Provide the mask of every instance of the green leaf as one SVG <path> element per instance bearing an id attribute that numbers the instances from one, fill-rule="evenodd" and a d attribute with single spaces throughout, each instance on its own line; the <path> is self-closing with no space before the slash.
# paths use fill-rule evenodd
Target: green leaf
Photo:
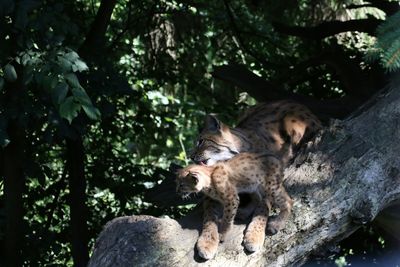
<path id="1" fill-rule="evenodd" d="M 59 56 L 58 59 L 59 64 L 61 68 L 64 72 L 69 72 L 71 71 L 72 63 L 63 57 L 61 56 Z"/>
<path id="2" fill-rule="evenodd" d="M 92 104 L 92 102 L 87 94 L 83 88 L 74 88 L 71 90 L 73 95 L 74 95 L 75 99 L 83 105 L 91 106 Z"/>
<path id="3" fill-rule="evenodd" d="M 24 69 L 22 80 L 24 85 L 26 85 L 30 83 L 33 80 L 34 76 L 35 72 L 36 74 L 34 67 L 31 65 L 27 65 Z"/>
<path id="4" fill-rule="evenodd" d="M 70 51 L 72 52 L 69 52 L 64 55 L 65 59 L 66 59 L 73 63 L 77 61 L 76 60 L 80 59 L 79 58 L 79 55 L 74 51 Z"/>
<path id="5" fill-rule="evenodd" d="M 4 80 L 1 76 L 0 78 L 0 91 L 3 89 L 4 85 Z"/>
<path id="6" fill-rule="evenodd" d="M 9 82 L 13 82 L 17 80 L 17 74 L 15 69 L 13 65 L 9 64 L 7 64 L 4 68 L 4 75 L 5 79 Z"/>
<path id="7" fill-rule="evenodd" d="M 72 67 L 72 68 L 74 72 L 78 71 L 80 72 L 88 70 L 88 67 L 85 62 L 82 61 L 78 59 L 79 60 L 76 60 L 73 66 Z"/>
<path id="8" fill-rule="evenodd" d="M 30 58 L 29 54 L 26 53 L 22 55 L 21 60 L 22 65 L 25 66 L 28 62 L 30 59 Z"/>
<path id="9" fill-rule="evenodd" d="M 78 115 L 79 110 L 81 109 L 81 105 L 77 103 L 76 102 L 74 98 L 75 97 L 69 96 L 71 97 L 66 98 L 64 102 L 60 105 L 60 109 L 59 112 L 61 117 L 66 119 L 71 123 L 73 119 L 77 117 Z"/>
<path id="10" fill-rule="evenodd" d="M 67 81 L 71 87 L 76 88 L 81 88 L 79 81 L 76 75 L 72 73 L 69 73 L 64 76 Z"/>
<path id="11" fill-rule="evenodd" d="M 69 87 L 67 86 L 69 85 L 64 82 L 60 83 L 52 90 L 52 99 L 54 103 L 58 105 L 62 103 L 67 95 Z"/>
<path id="12" fill-rule="evenodd" d="M 5 117 L 3 116 L 1 116 L 0 119 L 0 146 L 3 148 L 7 146 L 10 142 L 9 137 L 6 130 L 7 128 L 7 121 Z"/>
<path id="13" fill-rule="evenodd" d="M 48 76 L 44 76 L 42 80 L 42 84 L 45 90 L 52 91 L 53 88 L 55 88 L 58 82 L 58 78 L 52 75 Z"/>
<path id="14" fill-rule="evenodd" d="M 99 110 L 95 107 L 93 105 L 87 106 L 89 105 L 82 105 L 82 107 L 84 111 L 89 118 L 93 120 L 99 120 L 101 116 L 101 114 Z"/>

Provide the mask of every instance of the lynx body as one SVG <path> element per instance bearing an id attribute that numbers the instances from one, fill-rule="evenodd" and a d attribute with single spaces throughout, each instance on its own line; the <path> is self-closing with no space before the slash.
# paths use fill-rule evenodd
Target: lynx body
<path id="1" fill-rule="evenodd" d="M 268 216 L 272 206 L 277 206 L 280 210 L 279 215 L 272 221 L 268 225 L 268 229 L 271 233 L 275 233 L 282 228 L 291 211 L 292 201 L 284 188 L 282 184 L 283 172 L 283 167 L 280 160 L 275 156 L 270 154 L 250 153 L 240 153 L 229 160 L 217 163 L 213 166 L 199 165 L 190 165 L 178 171 L 177 184 L 177 191 L 185 196 L 191 193 L 202 192 L 211 198 L 221 203 L 223 207 L 223 214 L 219 231 L 219 241 L 224 241 L 225 237 L 232 225 L 239 203 L 239 193 L 254 193 L 258 196 L 259 202 L 252 221 L 247 230 L 244 239 L 244 245 L 248 251 L 253 252 L 260 249 L 264 241 Z M 202 240 L 203 233 L 199 239 L 197 244 L 198 250 L 202 257 L 207 259 L 213 256 L 204 253 L 207 240 Z M 207 214 L 211 214 L 209 204 L 206 200 L 204 204 L 205 213 L 204 222 L 205 225 L 214 218 L 209 218 Z M 213 247 L 211 251 L 217 251 Z"/>

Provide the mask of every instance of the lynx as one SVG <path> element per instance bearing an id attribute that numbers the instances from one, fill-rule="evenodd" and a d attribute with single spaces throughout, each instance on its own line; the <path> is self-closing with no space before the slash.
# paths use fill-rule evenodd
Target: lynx
<path id="1" fill-rule="evenodd" d="M 241 152 L 270 152 L 281 158 L 285 165 L 293 156 L 293 149 L 295 149 L 317 131 L 321 128 L 321 124 L 316 116 L 311 113 L 308 108 L 302 105 L 291 101 L 286 100 L 257 105 L 249 109 L 239 121 L 236 127 L 232 128 L 219 121 L 215 116 L 211 115 L 206 116 L 204 127 L 200 133 L 194 150 L 191 155 L 191 159 L 198 164 L 212 165 L 219 161 L 228 159 Z"/>
<path id="2" fill-rule="evenodd" d="M 250 252 L 254 252 L 260 249 L 264 243 L 266 226 L 269 213 L 273 204 L 280 209 L 280 213 L 273 221 L 268 224 L 269 231 L 275 233 L 282 228 L 291 211 L 292 201 L 282 184 L 283 172 L 283 167 L 280 160 L 275 156 L 268 153 L 261 154 L 255 153 L 241 153 L 228 160 L 223 162 L 219 162 L 212 166 L 200 165 L 190 165 L 185 168 L 178 170 L 177 180 L 177 191 L 181 193 L 184 197 L 192 193 L 202 192 L 207 196 L 221 203 L 223 207 L 223 214 L 219 230 L 219 241 L 223 243 L 232 224 L 239 205 L 239 193 L 253 193 L 257 195 L 259 200 L 252 222 L 249 224 L 244 237 L 244 246 Z M 203 231 L 197 243 L 197 247 L 199 254 L 202 258 L 209 259 L 215 255 L 218 246 L 218 242 L 210 243 L 202 237 L 208 236 L 207 227 L 203 227 Z M 203 226 L 208 225 L 211 219 L 207 214 L 213 214 L 208 210 L 210 207 L 207 201 L 204 204 L 204 217 Z M 218 239 L 215 235 L 213 238 Z"/>
<path id="3" fill-rule="evenodd" d="M 198 164 L 207 165 L 212 165 L 220 161 L 227 160 L 242 152 L 271 153 L 280 158 L 282 166 L 286 166 L 289 161 L 293 157 L 293 153 L 302 143 L 306 141 L 321 128 L 321 124 L 317 117 L 306 107 L 292 101 L 285 100 L 268 103 L 265 103 L 257 105 L 249 109 L 239 121 L 236 127 L 232 128 L 219 121 L 214 115 L 207 115 L 205 121 L 204 126 L 198 137 L 197 144 L 191 155 L 191 159 Z M 208 207 L 205 211 L 205 221 L 202 232 L 197 245 L 200 254 L 206 255 L 202 258 L 208 258 L 215 254 L 218 246 L 218 241 L 217 222 L 213 210 L 217 207 L 211 198 L 205 198 L 204 205 Z M 252 208 L 242 209 L 242 217 L 248 217 L 253 211 L 254 205 L 247 205 Z M 257 222 L 259 217 L 254 216 L 253 221 Z"/>

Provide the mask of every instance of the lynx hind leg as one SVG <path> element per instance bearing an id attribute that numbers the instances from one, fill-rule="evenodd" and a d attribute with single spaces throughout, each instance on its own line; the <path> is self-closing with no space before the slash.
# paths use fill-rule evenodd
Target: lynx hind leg
<path id="1" fill-rule="evenodd" d="M 206 198 L 203 204 L 204 208 L 203 221 L 203 226 L 201 234 L 198 239 L 196 246 L 198 253 L 200 257 L 207 260 L 212 259 L 216 255 L 219 243 L 219 237 L 217 220 L 216 209 L 216 202 L 215 202 L 208 198 Z"/>
<path id="2" fill-rule="evenodd" d="M 270 194 L 269 192 L 268 197 L 275 207 L 279 208 L 280 212 L 277 216 L 270 218 L 267 228 L 268 233 L 272 234 L 276 234 L 280 230 L 283 228 L 291 212 L 293 201 L 288 194 L 282 184 L 281 184 L 274 189 L 270 189 Z"/>
<path id="3" fill-rule="evenodd" d="M 243 244 L 247 251 L 251 253 L 255 252 L 261 249 L 263 245 L 265 238 L 265 231 L 268 219 L 269 211 L 271 209 L 271 205 L 268 199 L 265 194 L 262 200 L 257 203 L 259 203 L 254 213 L 252 220 L 248 226 L 244 237 Z"/>

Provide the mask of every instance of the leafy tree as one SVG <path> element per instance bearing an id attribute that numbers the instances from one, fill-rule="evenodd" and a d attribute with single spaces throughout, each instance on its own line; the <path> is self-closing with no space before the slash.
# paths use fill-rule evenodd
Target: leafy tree
<path id="1" fill-rule="evenodd" d="M 214 1 L 192 0 L 177 1 L 87 0 L 71 1 L 5 0 L 0 2 L 0 174 L 0 199 L 1 225 L 0 238 L 4 247 L 0 256 L 9 266 L 32 265 L 86 265 L 94 239 L 106 221 L 117 216 L 141 213 L 159 215 L 180 216 L 187 208 L 165 207 L 146 201 L 143 193 L 167 177 L 169 163 L 186 164 L 195 137 L 204 114 L 213 112 L 229 123 L 233 123 L 242 110 L 258 101 L 291 97 L 307 104 L 324 119 L 345 116 L 363 103 L 385 83 L 385 68 L 398 69 L 398 30 L 394 26 L 398 20 L 398 1 L 329 1 L 322 3 L 311 1 L 278 1 L 274 2 L 237 0 Z M 366 60 L 371 50 L 381 62 Z M 384 23 L 385 16 L 393 16 Z"/>

